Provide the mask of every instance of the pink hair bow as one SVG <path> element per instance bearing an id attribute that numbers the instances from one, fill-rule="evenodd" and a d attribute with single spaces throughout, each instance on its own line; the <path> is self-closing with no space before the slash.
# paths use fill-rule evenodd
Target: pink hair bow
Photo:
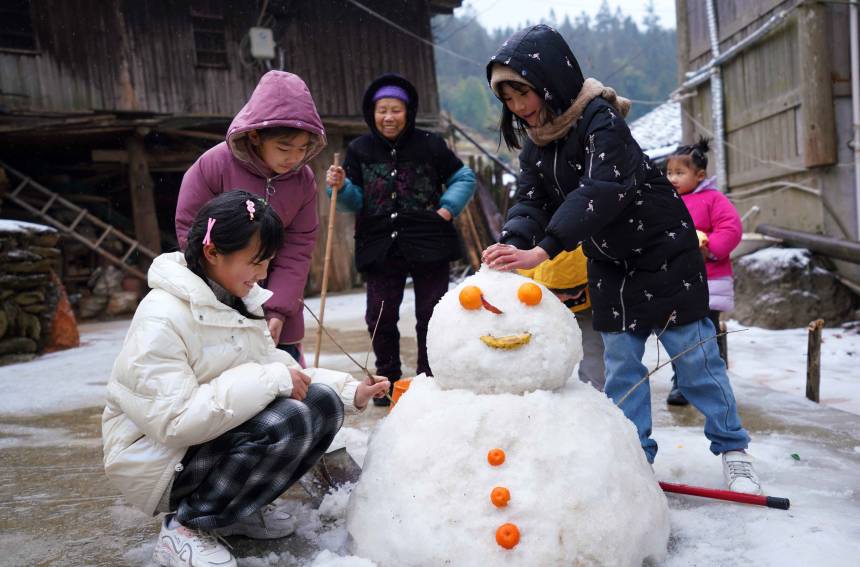
<path id="1" fill-rule="evenodd" d="M 207 245 L 212 243 L 211 234 L 212 229 L 216 221 L 216 219 L 209 217 L 207 223 L 207 230 L 203 239 L 202 244 Z"/>
<path id="2" fill-rule="evenodd" d="M 254 220 L 255 208 L 254 202 L 251 200 L 247 200 L 246 202 L 247 212 L 248 210 L 250 220 L 252 221 Z"/>

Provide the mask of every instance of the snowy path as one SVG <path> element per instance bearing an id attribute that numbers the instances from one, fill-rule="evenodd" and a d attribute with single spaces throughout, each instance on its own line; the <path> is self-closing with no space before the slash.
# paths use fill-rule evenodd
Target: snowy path
<path id="1" fill-rule="evenodd" d="M 828 328 L 822 351 L 822 405 L 804 400 L 806 330 L 772 331 L 754 329 L 729 336 L 729 351 L 733 380 L 745 424 L 753 436 L 752 450 L 768 494 L 791 498 L 792 508 L 788 512 L 671 495 L 672 544 L 665 566 L 708 565 L 854 565 L 860 552 L 860 376 L 853 368 L 854 357 L 860 356 L 860 335 Z M 104 386 L 129 322 L 121 321 L 82 326 L 84 347 L 50 355 L 30 363 L 0 368 L 0 551 L 0 565 L 148 565 L 157 523 L 128 508 L 102 476 L 99 422 Z M 655 466 L 658 479 L 720 488 L 722 484 L 720 460 L 709 453 L 699 414 L 692 408 L 668 410 L 663 401 L 668 390 L 668 374 L 665 370 L 652 380 L 655 435 L 661 447 Z M 303 523 L 296 537 L 279 542 L 259 543 L 237 539 L 236 550 L 241 566 L 308 565 L 323 549 L 344 555 L 346 536 L 343 521 L 346 492 L 331 497 L 321 511 L 311 510 L 293 491 L 283 505 L 294 510 Z M 363 361 L 368 342 L 363 320 L 364 294 L 332 296 L 327 305 L 327 322 L 352 354 Z M 349 422 L 338 439 L 361 461 L 372 424 L 386 414 L 376 408 Z M 414 334 L 411 296 L 406 296 L 401 323 L 407 365 L 414 362 Z M 354 372 L 347 359 L 326 342 L 321 364 Z M 330 561 L 320 557 L 316 565 L 370 566 L 365 560 Z M 656 359 L 656 347 L 650 343 L 646 355 L 650 367 Z M 310 320 L 307 347 L 313 349 L 314 327 Z"/>

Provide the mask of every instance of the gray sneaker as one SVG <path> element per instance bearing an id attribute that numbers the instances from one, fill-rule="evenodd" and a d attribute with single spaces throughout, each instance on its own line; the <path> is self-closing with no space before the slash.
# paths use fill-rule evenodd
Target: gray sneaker
<path id="1" fill-rule="evenodd" d="M 169 516 L 163 522 L 153 554 L 153 560 L 156 564 L 166 567 L 237 567 L 237 562 L 228 549 L 212 534 L 192 529 L 179 525 L 174 528 L 168 528 Z"/>
<path id="2" fill-rule="evenodd" d="M 256 512 L 230 525 L 214 530 L 216 534 L 223 537 L 236 535 L 240 535 L 254 539 L 276 539 L 286 537 L 295 532 L 297 525 L 296 519 L 289 514 L 280 510 L 273 504 L 269 504 Z"/>
<path id="3" fill-rule="evenodd" d="M 753 457 L 742 451 L 729 451 L 722 454 L 723 468 L 724 477 L 729 489 L 735 492 L 745 493 L 759 495 L 763 494 L 759 479 L 753 467 Z"/>

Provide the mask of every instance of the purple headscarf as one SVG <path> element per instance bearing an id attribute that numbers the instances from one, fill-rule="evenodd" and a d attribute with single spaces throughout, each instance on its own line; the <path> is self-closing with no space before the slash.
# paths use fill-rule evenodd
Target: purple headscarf
<path id="1" fill-rule="evenodd" d="M 384 85 L 374 95 L 372 100 L 374 103 L 383 98 L 394 98 L 402 101 L 408 105 L 409 103 L 409 97 L 406 91 L 401 87 L 393 85 Z"/>

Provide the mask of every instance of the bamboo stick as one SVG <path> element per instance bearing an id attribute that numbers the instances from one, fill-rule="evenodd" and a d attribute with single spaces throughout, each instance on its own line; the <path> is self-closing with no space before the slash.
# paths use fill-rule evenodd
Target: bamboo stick
<path id="1" fill-rule="evenodd" d="M 333 188 L 330 203 L 326 243 L 325 250 L 323 272 L 321 287 L 320 309 L 314 363 L 314 367 L 319 367 L 319 361 L 321 350 L 323 331 L 323 325 L 328 287 L 328 282 L 331 265 L 331 257 L 332 253 L 337 199 L 339 191 Z M 333 161 L 335 166 L 340 166 L 340 152 L 335 152 Z"/>

